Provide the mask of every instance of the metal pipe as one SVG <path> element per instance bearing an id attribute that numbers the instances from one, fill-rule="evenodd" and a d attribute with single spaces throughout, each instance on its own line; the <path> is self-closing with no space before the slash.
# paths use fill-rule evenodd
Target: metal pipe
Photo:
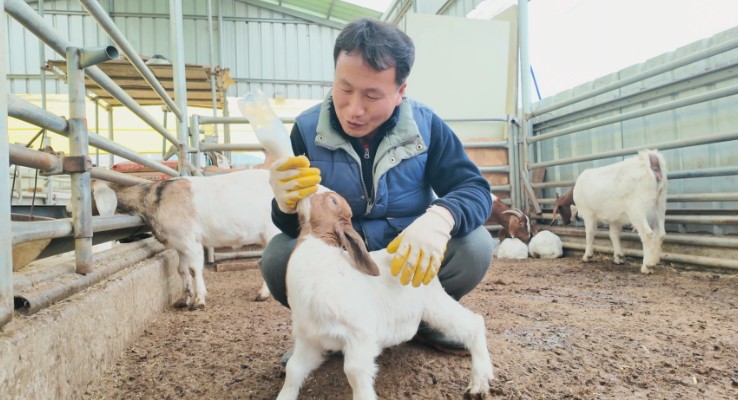
<path id="1" fill-rule="evenodd" d="M 465 149 L 506 149 L 511 147 L 511 140 L 505 140 L 501 141 L 476 142 L 463 142 L 462 144 Z"/>
<path id="2" fill-rule="evenodd" d="M 170 45 L 172 58 L 173 78 L 175 96 L 177 104 L 181 111 L 181 115 L 177 117 L 178 158 L 178 169 L 181 175 L 185 176 L 190 175 L 186 166 L 186 162 L 188 157 L 188 136 L 187 93 L 184 56 L 182 2 L 181 0 L 169 0 L 170 22 Z"/>
<path id="3" fill-rule="evenodd" d="M 612 83 L 593 90 L 570 98 L 546 107 L 542 107 L 530 113 L 530 118 L 538 116 L 599 95 L 643 80 L 675 69 L 734 49 L 738 47 L 738 39 L 732 39 L 718 45 L 699 51 L 690 54 L 684 57 L 652 68 L 631 76 L 625 78 L 619 79 Z"/>
<path id="4" fill-rule="evenodd" d="M 532 93 L 531 83 L 532 79 L 531 72 L 529 42 L 529 31 L 528 26 L 529 20 L 528 1 L 518 1 L 518 36 L 520 63 L 521 105 L 521 110 L 519 118 L 521 122 L 520 136 L 524 139 L 533 135 L 533 125 L 530 119 L 529 114 L 532 108 Z M 519 180 L 514 181 L 513 201 L 514 207 L 522 208 L 522 204 L 518 198 L 523 196 L 520 190 Z M 519 162 L 517 147 L 517 142 L 512 145 L 516 149 L 511 155 L 510 161 L 514 163 Z M 512 173 L 517 176 L 520 170 L 516 165 L 513 165 Z M 527 166 L 523 165 L 524 170 L 527 172 Z"/>
<path id="5" fill-rule="evenodd" d="M 13 269 L 11 237 L 10 220 L 11 200 L 4 189 L 0 199 L 0 328 L 12 320 L 14 311 L 13 292 Z M 9 150 L 8 109 L 7 102 L 0 102 L 0 186 L 4 188 L 10 188 Z M 5 56 L 7 48 L 7 15 L 3 12 L 0 16 L 0 30 L 3 34 L 0 40 L 0 54 Z M 0 96 L 5 96 L 9 91 L 8 83 L 6 77 L 6 63 L 4 59 L 0 64 Z M 4 0 L 0 0 L 0 5 L 4 5 Z"/>
<path id="6" fill-rule="evenodd" d="M 97 0 L 79 0 L 82 5 L 123 52 L 134 67 L 158 95 L 174 113 L 179 118 L 181 118 L 181 113 L 178 107 L 170 97 L 155 75 L 145 63 L 138 53 L 118 28 L 114 22 Z"/>
<path id="7" fill-rule="evenodd" d="M 534 124 L 536 131 L 550 130 L 556 127 L 614 111 L 618 111 L 639 104 L 649 103 L 659 99 L 663 99 L 698 88 L 711 87 L 716 84 L 734 78 L 738 73 L 738 59 L 725 64 L 717 65 L 712 68 L 702 70 L 691 75 L 672 80 L 628 94 L 619 94 L 613 97 L 598 99 L 596 104 L 590 104 L 576 109 L 570 108 L 560 110 L 554 115 L 549 114 L 540 116 Z"/>
<path id="8" fill-rule="evenodd" d="M 213 39 L 213 29 L 212 0 L 207 0 L 207 14 L 208 36 L 208 43 L 210 71 L 210 80 L 212 103 L 213 116 L 217 118 L 217 84 L 215 76 L 214 50 Z M 215 127 L 215 133 L 217 137 L 217 124 Z"/>
<path id="9" fill-rule="evenodd" d="M 508 164 L 503 166 L 496 166 L 482 167 L 478 167 L 480 171 L 480 172 L 487 173 L 504 173 L 509 174 L 511 170 L 511 168 Z M 511 181 L 512 183 L 512 178 Z"/>
<path id="10" fill-rule="evenodd" d="M 710 257 L 671 253 L 661 253 L 661 261 L 667 261 L 698 265 L 731 269 L 738 269 L 738 261 L 731 259 L 722 259 Z M 585 250 L 586 245 L 577 243 L 563 242 L 562 244 L 564 248 L 578 250 Z M 642 258 L 644 253 L 639 250 L 623 248 L 624 255 Z M 593 246 L 594 251 L 605 253 L 613 253 L 613 248 L 605 246 Z"/>
<path id="11" fill-rule="evenodd" d="M 689 139 L 676 140 L 666 143 L 641 145 L 628 148 L 581 156 L 530 164 L 529 167 L 531 169 L 561 165 L 608 158 L 636 154 L 641 150 L 648 149 L 654 149 L 663 150 L 688 147 L 705 144 L 709 144 L 735 140 L 738 139 L 738 131 L 710 136 L 706 136 Z M 668 177 L 671 178 L 671 173 Z"/>
<path id="12" fill-rule="evenodd" d="M 68 86 L 69 116 L 68 124 L 69 130 L 69 156 L 89 161 L 88 149 L 87 122 L 85 108 L 85 78 L 82 63 L 83 50 L 75 47 L 67 47 L 66 52 Z M 73 218 L 75 245 L 76 273 L 87 274 L 93 271 L 92 254 L 92 218 L 90 175 L 87 168 L 71 172 L 71 207 Z"/>
<path id="13" fill-rule="evenodd" d="M 664 239 L 664 243 L 669 244 L 680 244 L 698 246 L 722 247 L 734 249 L 738 247 L 738 238 L 699 235 L 681 234 L 677 234 L 667 233 Z M 547 229 L 559 235 L 570 236 L 585 237 L 585 231 L 581 228 L 552 226 Z M 640 241 L 640 237 L 637 233 L 625 232 L 621 232 L 620 237 L 625 240 Z M 596 230 L 595 237 L 600 238 L 609 238 L 609 231 L 601 230 Z"/>
<path id="14" fill-rule="evenodd" d="M 227 124 L 225 125 L 234 124 L 250 124 L 250 122 L 247 118 L 243 117 L 225 117 L 227 116 L 219 117 L 214 117 L 199 115 L 200 125 L 217 124 Z M 283 123 L 295 123 L 295 118 L 280 118 Z"/>
<path id="15" fill-rule="evenodd" d="M 691 178 L 712 177 L 719 176 L 738 175 L 738 167 L 723 167 L 719 168 L 700 169 L 668 172 L 668 180 L 674 180 Z M 532 183 L 532 188 L 543 188 L 566 187 L 570 187 L 574 185 L 575 181 L 573 179 L 568 181 L 557 181 L 537 183 Z"/>
<path id="16" fill-rule="evenodd" d="M 45 172 L 55 172 L 60 173 L 63 169 L 61 160 L 54 155 L 40 151 L 33 150 L 21 145 L 11 144 L 9 146 L 9 156 L 10 164 L 14 164 L 26 167 L 35 168 Z"/>
<path id="17" fill-rule="evenodd" d="M 200 137 L 200 132 L 199 115 L 193 115 L 190 117 L 191 143 L 191 147 L 195 150 L 197 150 L 197 152 L 193 154 L 193 165 L 194 171 L 200 171 L 201 166 L 201 162 Z"/>
<path id="18" fill-rule="evenodd" d="M 539 135 L 526 138 L 529 143 L 540 141 L 562 136 L 568 134 L 618 122 L 629 120 L 638 117 L 654 114 L 659 112 L 668 111 L 678 108 L 738 94 L 738 85 L 734 85 L 674 100 L 628 112 L 622 113 L 581 124 Z"/>
<path id="19" fill-rule="evenodd" d="M 8 94 L 9 115 L 13 117 L 47 129 L 65 136 L 69 136 L 69 130 L 67 121 L 62 118 L 29 103 L 21 99 L 14 95 Z M 93 133 L 88 133 L 89 144 L 93 146 L 136 162 L 158 171 L 166 173 L 172 176 L 179 176 L 178 172 L 162 164 L 147 158 L 134 151 L 119 145 L 112 141 Z M 109 117 L 109 131 L 112 136 L 112 113 Z"/>
<path id="20" fill-rule="evenodd" d="M 671 194 L 667 195 L 667 202 L 711 202 L 716 201 L 721 202 L 734 201 L 738 201 L 738 192 L 724 192 L 722 193 L 708 193 L 676 194 Z"/>
<path id="21" fill-rule="evenodd" d="M 42 285 L 43 291 L 35 290 L 31 288 L 27 291 L 17 293 L 15 299 L 18 304 L 18 311 L 27 315 L 35 312 L 107 278 L 115 273 L 136 263 L 162 252 L 165 248 L 153 239 L 146 240 L 124 246 L 120 246 L 109 250 L 97 257 L 100 267 L 85 276 L 72 275 L 67 279 L 55 279 L 47 285 Z"/>
<path id="22" fill-rule="evenodd" d="M 223 31 L 224 33 L 222 0 L 218 0 L 218 37 L 219 35 L 218 46 L 219 51 L 218 55 L 219 65 L 224 65 L 223 55 L 224 53 L 224 42 Z M 223 92 L 223 117 L 230 117 L 230 114 L 227 95 Z M 223 128 L 224 132 L 224 143 L 231 143 L 231 128 L 229 124 L 225 124 Z M 230 152 L 225 152 L 225 155 L 230 161 L 232 156 Z"/>
<path id="23" fill-rule="evenodd" d="M 225 143 L 200 143 L 200 149 L 202 152 L 213 151 L 225 151 L 223 150 L 232 151 L 263 151 L 264 147 L 257 143 L 249 144 L 242 143 L 244 144 L 233 143 L 229 144 Z"/>
<path id="24" fill-rule="evenodd" d="M 665 220 L 666 223 L 688 224 L 709 225 L 738 225 L 738 216 L 718 215 L 666 215 Z M 550 220 L 554 218 L 552 213 L 543 213 L 537 217 Z"/>
<path id="25" fill-rule="evenodd" d="M 152 183 L 152 181 L 141 178 L 128 174 L 118 172 L 104 168 L 98 167 L 93 167 L 91 173 L 91 177 L 95 179 L 99 179 L 108 181 L 124 185 L 130 186 L 140 184 L 145 184 Z"/>
<path id="26" fill-rule="evenodd" d="M 114 132 L 113 125 L 114 121 L 113 108 L 109 105 L 106 110 L 108 117 L 108 138 L 110 142 L 114 142 Z M 109 164 L 111 168 L 115 165 L 115 155 L 113 152 L 109 152 Z"/>
<path id="27" fill-rule="evenodd" d="M 4 5 L 5 11 L 59 54 L 65 57 L 66 49 L 71 46 L 53 27 L 36 13 L 24 0 L 5 0 Z M 85 73 L 102 88 L 107 91 L 156 131 L 173 143 L 178 146 L 178 140 L 170 134 L 127 93 L 110 78 L 96 66 L 85 68 Z"/>
<path id="28" fill-rule="evenodd" d="M 73 225 L 71 217 L 46 221 L 19 222 L 15 221 L 11 222 L 12 232 L 12 245 L 23 243 L 29 241 L 45 239 L 53 239 L 71 236 L 73 232 Z M 103 232 L 118 229 L 140 226 L 144 225 L 143 219 L 137 215 L 115 215 L 111 216 L 92 216 L 92 232 Z"/>

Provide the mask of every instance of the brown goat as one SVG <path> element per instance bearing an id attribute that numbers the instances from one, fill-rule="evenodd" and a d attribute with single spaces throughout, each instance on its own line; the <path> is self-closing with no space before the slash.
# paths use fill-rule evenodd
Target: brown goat
<path id="1" fill-rule="evenodd" d="M 495 197 L 493 203 L 491 219 L 501 225 L 501 229 L 498 233 L 498 237 L 500 241 L 510 237 L 519 239 L 524 242 L 527 243 L 534 234 L 535 228 L 531 228 L 531 223 L 529 217 L 519 209 L 511 207 L 505 204 L 499 199 Z"/>
<path id="2" fill-rule="evenodd" d="M 571 207 L 575 204 L 573 195 L 574 187 L 571 188 L 561 196 L 557 193 L 556 195 L 556 199 L 554 202 L 553 214 L 551 224 L 552 225 L 556 219 L 558 213 L 560 214 L 564 225 L 568 225 L 571 223 L 572 215 L 572 211 Z"/>

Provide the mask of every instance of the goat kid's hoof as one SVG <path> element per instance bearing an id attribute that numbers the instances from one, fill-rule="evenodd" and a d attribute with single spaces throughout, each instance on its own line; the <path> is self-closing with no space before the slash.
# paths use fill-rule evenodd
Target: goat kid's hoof
<path id="1" fill-rule="evenodd" d="M 182 298 L 175 302 L 173 306 L 176 308 L 188 308 L 189 306 L 188 301 L 186 298 Z"/>
<path id="2" fill-rule="evenodd" d="M 258 294 L 254 299 L 255 302 L 262 302 L 267 300 L 272 296 L 267 296 L 265 297 L 260 294 Z"/>
<path id="3" fill-rule="evenodd" d="M 474 393 L 473 394 L 471 390 L 466 390 L 463 395 L 463 399 L 468 400 L 479 400 L 486 399 L 487 397 L 487 393 L 485 392 L 478 392 Z"/>
<path id="4" fill-rule="evenodd" d="M 582 258 L 582 261 L 585 262 L 589 262 L 591 260 L 591 256 L 584 255 Z"/>
<path id="5" fill-rule="evenodd" d="M 621 265 L 625 263 L 625 257 L 619 255 L 614 257 L 614 263 L 617 265 Z"/>
<path id="6" fill-rule="evenodd" d="M 642 266 L 640 272 L 643 274 L 648 275 L 652 274 L 652 272 L 648 267 Z"/>
<path id="7" fill-rule="evenodd" d="M 193 303 L 189 308 L 190 311 L 200 310 L 205 308 L 205 303 Z"/>

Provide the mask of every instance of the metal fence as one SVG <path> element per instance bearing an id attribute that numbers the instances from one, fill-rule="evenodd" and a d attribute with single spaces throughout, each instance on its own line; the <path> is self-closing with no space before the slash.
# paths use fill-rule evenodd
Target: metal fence
<path id="1" fill-rule="evenodd" d="M 0 327 L 12 319 L 14 304 L 12 260 L 12 246 L 33 240 L 61 238 L 73 235 L 75 245 L 76 273 L 88 285 L 104 278 L 124 267 L 106 270 L 104 274 L 94 268 L 91 248 L 93 233 L 142 225 L 141 217 L 128 216 L 92 217 L 90 179 L 94 177 L 130 184 L 139 180 L 129 176 L 104 169 L 92 167 L 88 151 L 90 145 L 172 176 L 179 176 L 180 172 L 143 157 L 134 151 L 119 145 L 110 139 L 88 132 L 85 111 L 85 75 L 106 90 L 178 149 L 180 171 L 186 174 L 190 167 L 188 139 L 182 29 L 181 0 L 170 1 L 170 27 L 173 40 L 172 47 L 176 102 L 171 99 L 138 54 L 120 33 L 97 1 L 80 1 L 108 34 L 177 117 L 178 122 L 176 139 L 129 95 L 94 64 L 118 57 L 118 49 L 113 46 L 92 49 L 80 47 L 66 41 L 41 15 L 22 0 L 3 0 L 2 31 L 6 31 L 8 14 L 67 60 L 69 104 L 69 117 L 64 119 L 8 93 L 5 66 L 0 71 L 2 95 L 8 97 L 0 109 L 3 126 L 0 130 L 6 137 L 0 140 L 0 155 L 9 159 L 0 163 L 0 175 L 7 179 L 9 163 L 39 169 L 43 174 L 52 175 L 66 174 L 71 176 L 71 200 L 72 218 L 49 221 L 28 222 L 10 221 L 10 196 L 3 196 L 0 219 L 7 221 L 0 232 L 0 240 L 4 262 L 0 267 Z M 70 141 L 70 156 L 59 156 L 8 143 L 7 116 L 19 119 L 68 137 Z M 2 47 L 9 45 L 3 40 Z M 79 289 L 83 286 L 71 284 Z"/>
<path id="2" fill-rule="evenodd" d="M 738 232 L 738 218 L 736 214 L 738 162 L 735 155 L 738 150 L 738 125 L 735 118 L 738 104 L 738 28 L 708 40 L 698 42 L 541 102 L 525 116 L 532 124 L 532 133 L 523 138 L 525 149 L 522 164 L 528 172 L 545 168 L 545 181 L 532 183 L 532 187 L 543 193 L 537 200 L 541 205 L 551 206 L 556 193 L 562 193 L 572 186 L 579 173 L 585 169 L 614 163 L 643 149 L 659 149 L 667 159 L 669 184 L 664 260 L 716 267 L 738 268 L 734 252 L 738 239 L 732 235 Z M 554 227 L 550 230 L 565 236 L 564 245 L 568 249 L 583 250 L 583 229 Z M 638 235 L 624 234 L 625 239 L 634 242 L 626 254 L 640 257 Z M 552 215 L 550 209 L 540 215 L 542 222 L 550 222 Z M 598 250 L 612 252 L 606 240 Z M 607 232 L 598 232 L 598 237 L 607 238 Z"/>

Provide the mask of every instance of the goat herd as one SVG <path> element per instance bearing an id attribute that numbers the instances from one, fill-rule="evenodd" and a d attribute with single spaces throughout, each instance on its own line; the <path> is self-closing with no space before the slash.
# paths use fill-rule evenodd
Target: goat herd
<path id="1" fill-rule="evenodd" d="M 343 198 L 324 187 L 318 192 L 298 205 L 298 212 L 304 231 L 298 245 L 288 267 L 287 284 L 295 348 L 287 366 L 285 382 L 278 399 L 296 399 L 303 379 L 321 363 L 327 351 L 341 351 L 344 355 L 344 369 L 356 399 L 374 399 L 375 359 L 384 348 L 411 340 L 421 320 L 465 345 L 472 355 L 472 375 L 465 395 L 471 398 L 484 398 L 494 373 L 487 346 L 485 324 L 482 317 L 465 308 L 446 294 L 437 279 L 421 289 L 404 287 L 389 275 L 390 258 L 385 250 L 368 253 L 360 237 L 351 226 L 351 211 Z M 183 283 L 182 296 L 175 305 L 192 309 L 204 308 L 207 294 L 203 278 L 204 248 L 266 244 L 278 231 L 270 220 L 272 195 L 267 170 L 253 169 L 206 177 L 189 177 L 127 187 L 98 181 L 93 183 L 94 202 L 101 215 L 119 212 L 141 215 L 157 239 L 179 255 L 179 272 Z M 581 173 L 572 189 L 555 201 L 553 213 L 567 225 L 577 214 L 584 220 L 587 246 L 582 260 L 590 261 L 597 222 L 609 224 L 615 263 L 624 263 L 619 234 L 623 225 L 629 223 L 637 230 L 643 244 L 644 257 L 641 272 L 649 273 L 649 267 L 658 263 L 663 239 L 667 184 L 665 160 L 656 150 L 644 150 L 634 157 L 604 167 L 588 169 Z M 524 212 L 509 207 L 493 196 L 493 213 L 489 218 L 502 226 L 498 235 L 501 242 L 495 251 L 497 258 L 558 257 L 563 255 L 561 239 L 549 231 L 537 229 Z M 337 243 L 328 243 L 316 232 L 336 230 Z M 270 295 L 264 284 L 257 299 L 264 300 Z"/>

